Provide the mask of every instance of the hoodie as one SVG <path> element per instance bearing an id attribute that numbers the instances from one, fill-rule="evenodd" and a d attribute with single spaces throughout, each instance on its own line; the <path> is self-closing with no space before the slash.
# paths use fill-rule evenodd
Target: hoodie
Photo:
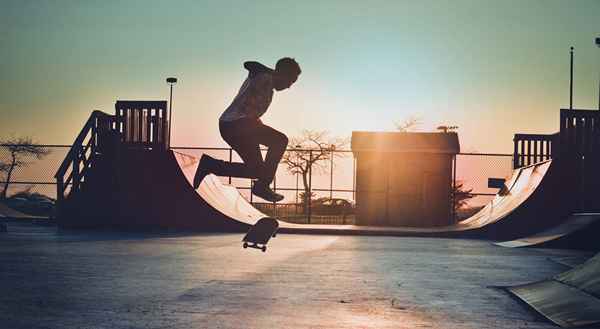
<path id="1" fill-rule="evenodd" d="M 249 61 L 244 63 L 244 68 L 248 70 L 248 75 L 231 104 L 227 108 L 220 117 L 220 122 L 230 122 L 246 118 L 257 119 L 261 117 L 266 111 L 271 103 L 273 94 L 273 69 L 254 61 Z"/>

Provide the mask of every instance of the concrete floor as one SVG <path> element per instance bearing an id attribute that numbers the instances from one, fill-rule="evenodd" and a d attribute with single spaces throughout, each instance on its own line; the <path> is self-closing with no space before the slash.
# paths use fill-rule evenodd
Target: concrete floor
<path id="1" fill-rule="evenodd" d="M 495 246 L 485 241 L 416 238 L 280 235 L 271 241 L 267 254 L 254 249 L 242 250 L 239 234 L 165 235 L 119 233 L 62 232 L 53 227 L 8 222 L 8 233 L 0 233 L 0 328 L 301 328 L 557 328 L 495 286 L 512 285 L 543 279 L 564 271 L 567 267 L 552 259 L 587 256 L 583 253 L 563 250 L 511 249 Z"/>

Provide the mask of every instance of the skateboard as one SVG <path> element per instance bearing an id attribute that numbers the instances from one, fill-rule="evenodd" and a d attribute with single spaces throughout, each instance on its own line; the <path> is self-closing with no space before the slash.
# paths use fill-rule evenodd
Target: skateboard
<path id="1" fill-rule="evenodd" d="M 266 252 L 267 246 L 266 245 L 271 238 L 276 236 L 279 225 L 277 220 L 273 218 L 267 217 L 259 220 L 256 224 L 251 227 L 243 239 L 243 248 L 247 248 L 249 247 L 262 250 L 264 252 Z"/>

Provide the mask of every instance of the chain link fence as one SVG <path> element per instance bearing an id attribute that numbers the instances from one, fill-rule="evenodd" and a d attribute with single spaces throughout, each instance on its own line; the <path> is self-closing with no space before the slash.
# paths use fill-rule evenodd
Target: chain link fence
<path id="1" fill-rule="evenodd" d="M 456 157 L 456 169 L 455 186 L 463 187 L 454 191 L 457 193 L 468 193 L 471 197 L 467 199 L 465 205 L 456 210 L 456 219 L 459 220 L 467 218 L 474 214 L 492 199 L 499 190 L 488 187 L 488 178 L 499 178 L 508 179 L 512 175 L 513 169 L 513 154 L 468 153 L 459 153 Z"/>
<path id="2" fill-rule="evenodd" d="M 355 176 L 356 162 L 350 150 L 331 150 L 337 155 L 324 160 L 320 165 L 321 169 L 311 171 L 307 178 L 308 183 L 305 188 L 302 175 L 290 173 L 284 164 L 280 164 L 272 187 L 276 192 L 284 195 L 285 199 L 276 206 L 250 194 L 251 180 L 238 178 L 222 177 L 223 182 L 236 186 L 242 195 L 256 207 L 267 214 L 295 223 L 355 224 L 354 212 L 355 198 Z M 56 184 L 54 174 L 70 148 L 70 145 L 36 145 L 49 151 L 45 157 L 38 159 L 34 156 L 21 156 L 22 165 L 13 168 L 9 183 L 6 170 L 0 172 L 0 192 L 6 188 L 7 202 L 11 205 L 22 203 L 27 196 L 44 196 L 52 202 L 56 197 Z M 491 177 L 498 178 L 508 178 L 512 172 L 512 154 L 461 153 L 456 156 L 456 185 L 463 187 L 458 191 L 469 192 L 472 197 L 468 199 L 463 207 L 456 212 L 457 219 L 466 218 L 488 202 L 497 191 L 487 187 L 487 179 Z M 176 151 L 199 157 L 205 153 L 219 159 L 237 162 L 241 161 L 237 153 L 228 148 L 184 147 L 172 147 Z M 13 160 L 8 145 L 0 145 L 0 164 L 10 165 Z M 309 208 L 303 201 L 306 189 L 311 196 Z M 286 152 L 311 152 L 303 149 L 290 149 Z"/>

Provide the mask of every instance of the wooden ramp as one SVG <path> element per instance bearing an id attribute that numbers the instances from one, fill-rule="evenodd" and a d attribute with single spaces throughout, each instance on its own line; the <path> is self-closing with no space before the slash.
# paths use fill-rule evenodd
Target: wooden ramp
<path id="1" fill-rule="evenodd" d="M 573 249 L 596 250 L 600 250 L 600 239 L 598 239 L 598 232 L 600 232 L 600 213 L 579 213 L 571 216 L 563 223 L 544 231 L 528 237 L 525 237 L 514 240 L 495 243 L 496 245 L 513 248 L 524 247 L 533 247 L 556 248 Z"/>
<path id="2" fill-rule="evenodd" d="M 492 239 L 513 238 L 533 233 L 558 223 L 570 210 L 568 201 L 564 197 L 566 183 L 560 189 L 561 174 L 564 170 L 558 161 L 546 161 L 538 164 L 517 169 L 502 191 L 487 205 L 472 217 L 454 225 L 428 228 L 406 227 L 376 227 L 372 226 L 296 224 L 281 222 L 280 231 L 291 233 L 326 234 L 416 236 L 486 238 Z M 196 192 L 200 199 L 225 217 L 228 222 L 235 222 L 236 226 L 248 227 L 260 219 L 267 216 L 256 209 L 242 197 L 235 187 L 222 183 L 220 179 L 213 175 L 208 175 L 204 180 Z M 183 175 L 190 187 L 198 162 L 198 158 L 179 152 L 171 152 L 170 156 L 174 158 Z"/>
<path id="3" fill-rule="evenodd" d="M 117 163 L 99 161 L 91 172 L 79 191 L 62 206 L 58 224 L 65 227 L 147 230 L 190 230 L 206 232 L 243 232 L 260 219 L 267 216 L 256 209 L 244 198 L 234 186 L 223 183 L 221 179 L 213 175 L 208 175 L 197 190 L 193 189 L 191 182 L 198 164 L 198 158 L 170 150 L 152 151 L 131 149 L 120 155 Z M 371 235 L 477 238 L 499 240 L 508 240 L 531 235 L 558 224 L 572 211 L 569 199 L 568 171 L 562 162 L 554 160 L 540 163 L 515 170 L 512 177 L 491 202 L 475 215 L 454 225 L 428 228 L 410 227 L 384 227 L 341 225 L 306 225 L 281 222 L 280 232 L 316 234 Z"/>
<path id="4" fill-rule="evenodd" d="M 529 305 L 538 312 L 551 321 L 562 327 L 568 328 L 573 327 L 588 326 L 600 324 L 600 253 L 582 265 L 547 280 L 508 288 L 508 291 Z"/>

